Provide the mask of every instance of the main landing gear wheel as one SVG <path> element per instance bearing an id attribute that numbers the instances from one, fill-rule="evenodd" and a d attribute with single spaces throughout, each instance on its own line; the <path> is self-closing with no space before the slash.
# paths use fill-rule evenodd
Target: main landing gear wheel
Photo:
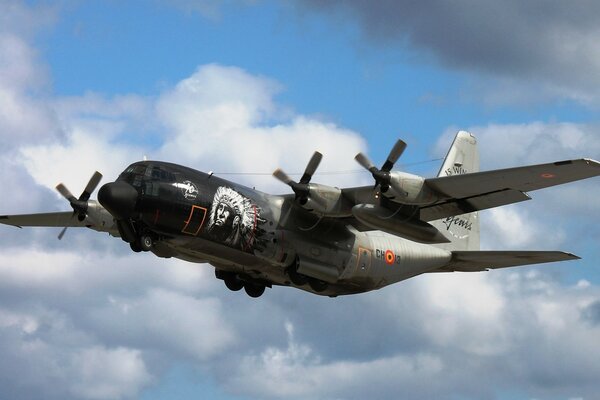
<path id="1" fill-rule="evenodd" d="M 251 297 L 256 298 L 260 297 L 264 292 L 265 291 L 265 287 L 264 285 L 249 283 L 251 282 L 246 282 L 244 285 L 245 292 Z"/>
<path id="2" fill-rule="evenodd" d="M 325 291 L 328 287 L 328 283 L 315 278 L 309 278 L 308 281 L 310 287 L 316 292 L 321 292 Z"/>
<path id="3" fill-rule="evenodd" d="M 227 288 L 232 291 L 237 291 L 241 290 L 244 286 L 244 282 L 237 278 L 236 274 L 231 274 L 231 275 L 224 278 L 224 282 Z"/>

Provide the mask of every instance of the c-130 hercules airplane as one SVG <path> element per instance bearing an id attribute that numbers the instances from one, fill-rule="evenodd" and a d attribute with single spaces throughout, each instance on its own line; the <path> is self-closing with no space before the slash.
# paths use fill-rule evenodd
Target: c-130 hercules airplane
<path id="1" fill-rule="evenodd" d="M 476 137 L 462 130 L 455 137 L 437 177 L 427 179 L 392 169 L 407 145 L 399 139 L 382 167 L 378 168 L 361 152 L 354 158 L 372 174 L 376 185 L 343 189 L 310 182 L 323 156 L 318 151 L 313 154 L 302 177 L 296 182 L 278 168 L 272 175 L 290 186 L 294 195 L 269 195 L 187 167 L 164 162 L 143 161 L 132 164 L 115 181 L 100 187 L 97 202 L 89 198 L 103 176 L 96 171 L 78 199 L 61 183 L 56 188 L 69 202 L 74 211 L 37 214 L 0 216 L 0 223 L 21 227 L 28 226 L 64 227 L 59 239 L 68 227 L 86 227 L 118 237 L 129 244 L 134 252 L 150 251 L 159 257 L 173 257 L 192 262 L 213 264 L 218 278 L 232 291 L 244 289 L 250 297 L 260 297 L 272 285 L 290 286 L 314 293 L 333 297 L 370 291 L 425 273 L 462 271 L 469 272 L 524 265 L 578 259 L 574 254 L 556 251 L 480 251 L 478 211 L 531 199 L 526 192 L 600 175 L 600 163 L 589 158 L 529 166 L 480 172 Z"/>

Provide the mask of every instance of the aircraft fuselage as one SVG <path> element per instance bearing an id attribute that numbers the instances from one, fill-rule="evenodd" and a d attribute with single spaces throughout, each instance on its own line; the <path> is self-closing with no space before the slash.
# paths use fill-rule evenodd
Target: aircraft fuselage
<path id="1" fill-rule="evenodd" d="M 116 180 L 131 185 L 138 193 L 134 210 L 135 218 L 117 221 L 122 238 L 131 243 L 135 251 L 134 237 L 128 237 L 129 229 L 137 236 L 150 235 L 153 241 L 152 252 L 161 257 L 175 257 L 194 262 L 209 262 L 217 268 L 217 276 L 225 279 L 236 273 L 236 279 L 248 280 L 267 286 L 272 284 L 289 285 L 324 295 L 350 294 L 372 290 L 417 275 L 445 264 L 450 258 L 450 252 L 426 245 L 422 245 L 380 232 L 360 232 L 338 219 L 321 217 L 303 209 L 289 196 L 270 195 L 187 167 L 169 163 L 144 161 L 132 164 Z M 98 194 L 101 202 L 104 195 Z"/>

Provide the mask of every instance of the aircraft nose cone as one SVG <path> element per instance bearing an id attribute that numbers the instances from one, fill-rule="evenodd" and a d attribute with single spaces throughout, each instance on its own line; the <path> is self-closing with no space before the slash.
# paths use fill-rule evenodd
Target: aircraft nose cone
<path id="1" fill-rule="evenodd" d="M 121 181 L 115 181 L 117 182 L 107 183 L 101 187 L 98 193 L 98 200 L 102 206 L 112 214 L 116 219 L 121 220 L 129 218 L 133 214 L 138 197 L 138 193 L 136 189 L 128 183 Z"/>

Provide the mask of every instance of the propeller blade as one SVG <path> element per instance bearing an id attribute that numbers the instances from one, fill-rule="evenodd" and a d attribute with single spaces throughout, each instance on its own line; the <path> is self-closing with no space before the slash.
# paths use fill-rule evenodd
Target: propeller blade
<path id="1" fill-rule="evenodd" d="M 71 203 L 77 200 L 73 195 L 66 187 L 64 184 L 60 183 L 56 186 L 56 190 Z"/>
<path id="2" fill-rule="evenodd" d="M 311 181 L 312 176 L 316 171 L 322 159 L 323 155 L 319 152 L 315 151 L 312 156 L 308 163 L 304 173 L 299 182 L 299 183 L 303 184 L 307 184 Z"/>
<path id="3" fill-rule="evenodd" d="M 80 201 L 88 201 L 91 195 L 91 193 L 95 190 L 102 178 L 102 174 L 100 172 L 96 171 L 90 179 L 86 187 L 79 198 Z"/>
<path id="4" fill-rule="evenodd" d="M 376 170 L 376 168 L 373 163 L 369 160 L 369 158 L 362 153 L 358 153 L 355 157 L 355 160 L 364 168 L 370 171 L 372 171 L 374 167 Z"/>
<path id="5" fill-rule="evenodd" d="M 61 231 L 58 236 L 58 240 L 62 240 L 62 239 L 66 232 L 68 228 L 69 227 L 64 227 Z"/>
<path id="6" fill-rule="evenodd" d="M 292 186 L 292 182 L 293 184 L 295 182 L 282 170 L 278 168 L 273 172 L 273 176 L 282 182 L 290 186 Z"/>
<path id="7" fill-rule="evenodd" d="M 399 139 L 391 150 L 386 161 L 380 170 L 384 171 L 389 172 L 407 147 L 407 144 L 403 140 Z"/>

